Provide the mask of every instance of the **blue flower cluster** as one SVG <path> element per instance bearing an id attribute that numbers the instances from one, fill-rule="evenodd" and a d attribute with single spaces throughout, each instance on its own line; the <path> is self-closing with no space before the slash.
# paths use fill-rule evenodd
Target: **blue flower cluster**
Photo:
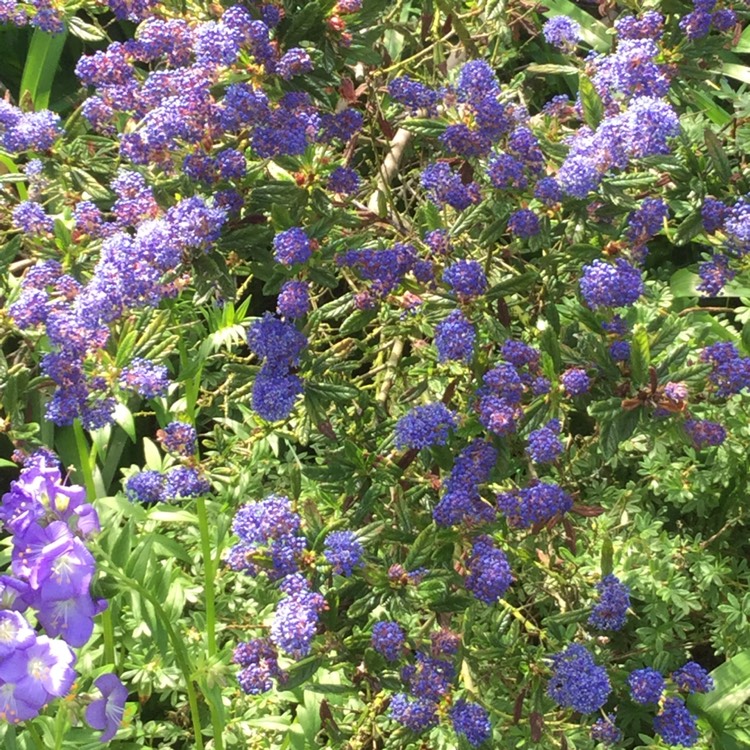
<path id="1" fill-rule="evenodd" d="M 701 360 L 712 364 L 712 371 L 709 376 L 709 380 L 716 388 L 716 394 L 720 397 L 726 397 L 737 394 L 743 390 L 750 387 L 750 357 L 742 357 L 734 345 L 728 342 L 719 342 L 719 343 L 706 347 L 701 354 Z"/>
<path id="2" fill-rule="evenodd" d="M 660 713 L 654 719 L 653 724 L 655 732 L 669 745 L 680 745 L 686 747 L 692 747 L 698 740 L 697 717 L 688 710 L 685 704 L 679 697 L 668 697 L 663 702 Z"/>
<path id="3" fill-rule="evenodd" d="M 60 117 L 47 109 L 43 109 L 36 112 L 24 112 L 3 99 L 0 103 L 0 146 L 5 150 L 11 153 L 30 151 L 45 151 L 51 148 L 55 142 L 63 133 Z"/>
<path id="4" fill-rule="evenodd" d="M 672 673 L 672 681 L 679 690 L 690 693 L 704 693 L 712 691 L 715 687 L 714 680 L 705 669 L 695 662 L 690 661 Z"/>
<path id="5" fill-rule="evenodd" d="M 555 461 L 563 451 L 563 446 L 559 436 L 561 427 L 559 419 L 552 419 L 545 426 L 532 432 L 529 436 L 526 451 L 530 458 L 536 463 L 551 463 Z"/>
<path id="6" fill-rule="evenodd" d="M 631 697 L 638 703 L 645 705 L 651 703 L 657 704 L 660 700 L 664 692 L 666 685 L 663 675 L 658 671 L 648 667 L 642 669 L 634 670 L 628 677 L 628 683 L 630 690 Z"/>
<path id="7" fill-rule="evenodd" d="M 300 659 L 309 654 L 312 646 L 312 641 L 317 631 L 319 615 L 325 605 L 325 600 L 322 595 L 311 590 L 308 581 L 299 573 L 290 573 L 279 584 L 284 595 L 277 606 L 271 628 L 271 641 L 284 652 L 295 659 Z"/>
<path id="8" fill-rule="evenodd" d="M 240 542 L 231 548 L 227 560 L 228 564 L 233 570 L 244 571 L 255 577 L 263 568 L 252 560 L 258 560 L 260 555 L 270 557 L 271 569 L 267 571 L 270 578 L 274 580 L 298 571 L 298 559 L 306 547 L 305 537 L 301 533 L 301 520 L 298 514 L 292 511 L 290 501 L 286 496 L 271 495 L 261 501 L 245 504 L 236 512 L 231 529 L 239 538 Z"/>
<path id="9" fill-rule="evenodd" d="M 466 318 L 461 310 L 454 310 L 435 327 L 435 344 L 438 351 L 438 362 L 444 362 L 450 360 L 469 362 L 473 356 L 476 335 L 473 324 Z"/>
<path id="10" fill-rule="evenodd" d="M 546 42 L 564 51 L 572 51 L 578 43 L 581 33 L 581 28 L 579 23 L 571 18 L 562 15 L 551 18 L 544 24 L 543 33 Z"/>
<path id="11" fill-rule="evenodd" d="M 505 515 L 509 525 L 514 528 L 526 528 L 539 523 L 545 523 L 558 515 L 568 512 L 573 506 L 573 499 L 557 484 L 535 481 L 527 487 L 509 492 L 497 494 L 497 505 L 500 512 Z"/>
<path id="12" fill-rule="evenodd" d="M 331 531 L 326 537 L 324 544 L 324 554 L 326 559 L 333 567 L 333 572 L 347 577 L 351 576 L 355 568 L 365 565 L 362 559 L 364 552 L 363 545 L 352 531 Z"/>
<path id="13" fill-rule="evenodd" d="M 506 557 L 502 550 L 498 549 L 488 535 L 480 535 L 474 542 L 471 555 L 467 563 L 468 574 L 465 581 L 466 588 L 479 600 L 491 605 L 503 597 L 513 580 L 510 567 Z"/>
<path id="14" fill-rule="evenodd" d="M 615 718 L 614 714 L 607 714 L 606 717 L 599 718 L 591 727 L 591 737 L 595 742 L 599 742 L 607 746 L 615 745 L 622 741 L 623 735 L 622 731 L 614 724 Z"/>
<path id="15" fill-rule="evenodd" d="M 242 668 L 236 677 L 241 688 L 246 694 L 256 695 L 270 691 L 273 686 L 272 678 L 277 678 L 281 683 L 285 676 L 278 664 L 278 651 L 269 639 L 263 638 L 238 643 L 233 652 L 233 661 Z"/>
<path id="16" fill-rule="evenodd" d="M 395 427 L 395 442 L 398 449 L 410 448 L 419 450 L 437 445 L 445 445 L 448 439 L 449 432 L 456 427 L 456 415 L 441 402 L 435 402 L 414 407 L 406 415 L 399 419 Z"/>
<path id="17" fill-rule="evenodd" d="M 595 606 L 588 620 L 588 624 L 592 627 L 603 630 L 621 630 L 625 625 L 627 610 L 630 606 L 629 587 L 621 582 L 614 574 L 608 574 L 595 586 L 600 596 L 599 601 Z"/>
<path id="18" fill-rule="evenodd" d="M 405 641 L 405 634 L 401 626 L 394 622 L 388 621 L 379 621 L 373 626 L 371 640 L 374 649 L 380 653 L 390 661 L 397 661 L 401 656 L 402 648 Z"/>
<path id="19" fill-rule="evenodd" d="M 434 520 L 441 526 L 448 526 L 459 523 L 463 520 L 480 521 L 493 521 L 497 512 L 492 506 L 482 500 L 479 490 L 480 485 L 488 480 L 491 471 L 497 460 L 497 451 L 489 442 L 477 439 L 464 448 L 456 459 L 450 474 L 444 484 L 445 493 L 433 511 Z"/>
<path id="20" fill-rule="evenodd" d="M 268 421 L 276 421 L 288 417 L 298 396 L 303 392 L 302 379 L 290 370 L 299 364 L 300 355 L 307 345 L 307 339 L 291 322 L 281 320 L 268 313 L 255 323 L 248 329 L 248 343 L 254 354 L 265 361 L 253 382 L 252 405 L 255 412 Z"/>
<path id="21" fill-rule="evenodd" d="M 196 452 L 197 440 L 197 434 L 195 428 L 191 425 L 187 423 L 179 421 L 174 421 L 169 423 L 166 427 L 157 432 L 157 437 L 162 445 L 164 450 L 175 455 L 188 458 L 193 456 Z"/>
<path id="22" fill-rule="evenodd" d="M 443 279 L 460 299 L 470 299 L 484 294 L 487 289 L 487 280 L 481 264 L 472 260 L 459 260 L 444 270 Z"/>
<path id="23" fill-rule="evenodd" d="M 596 664 L 590 652 L 581 644 L 570 644 L 565 650 L 551 656 L 553 673 L 548 683 L 547 694 L 560 705 L 582 713 L 589 713 L 599 710 L 606 702 L 611 691 L 611 685 L 605 669 Z"/>
<path id="24" fill-rule="evenodd" d="M 632 266 L 624 259 L 618 258 L 613 265 L 601 260 L 596 260 L 590 265 L 584 266 L 580 285 L 581 293 L 586 303 L 590 308 L 595 309 L 602 307 L 623 307 L 633 305 L 643 293 L 644 289 L 640 271 Z"/>
<path id="25" fill-rule="evenodd" d="M 456 734 L 464 736 L 473 747 L 477 747 L 487 740 L 491 734 L 491 726 L 488 713 L 480 704 L 469 702 L 462 698 L 457 701 L 450 711 L 451 721 Z"/>

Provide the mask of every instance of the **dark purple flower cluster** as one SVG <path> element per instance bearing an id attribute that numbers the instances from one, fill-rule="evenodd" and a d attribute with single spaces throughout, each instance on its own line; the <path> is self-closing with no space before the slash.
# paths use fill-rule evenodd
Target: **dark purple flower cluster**
<path id="1" fill-rule="evenodd" d="M 443 696 L 448 694 L 456 675 L 456 669 L 453 663 L 447 660 L 433 657 L 419 651 L 415 655 L 415 663 L 407 665 L 401 670 L 401 678 L 408 687 L 410 693 L 418 698 L 429 700 L 437 703 Z"/>
<path id="2" fill-rule="evenodd" d="M 122 389 L 136 393 L 146 398 L 154 398 L 167 395 L 167 390 L 170 383 L 166 366 L 158 364 L 144 358 L 136 357 L 131 361 L 130 365 L 122 369 L 118 382 Z"/>
<path id="3" fill-rule="evenodd" d="M 461 636 L 457 633 L 442 627 L 439 631 L 434 631 L 430 634 L 431 646 L 431 653 L 433 657 L 448 656 L 453 656 L 457 654 L 460 647 Z"/>
<path id="4" fill-rule="evenodd" d="M 666 203 L 660 198 L 646 198 L 638 209 L 630 214 L 627 219 L 626 237 L 632 248 L 637 248 L 642 246 L 662 229 L 664 222 L 669 217 L 669 209 Z"/>
<path id="5" fill-rule="evenodd" d="M 515 403 L 503 397 L 487 392 L 481 394 L 478 406 L 480 423 L 487 431 L 499 436 L 505 436 L 516 432 L 518 419 L 522 416 L 522 409 Z"/>
<path id="6" fill-rule="evenodd" d="M 462 299 L 470 299 L 484 294 L 487 289 L 487 279 L 481 264 L 476 261 L 463 259 L 454 263 L 445 269 L 442 280 L 447 283 L 458 297 Z"/>
<path id="7" fill-rule="evenodd" d="M 723 202 L 711 197 L 706 197 L 703 202 L 701 209 L 701 217 L 704 229 L 708 234 L 712 235 L 722 228 L 724 223 L 730 212 L 730 208 Z"/>
<path id="8" fill-rule="evenodd" d="M 562 200 L 563 196 L 562 190 L 558 181 L 552 177 L 544 177 L 538 181 L 534 190 L 534 197 L 541 201 L 546 207 L 551 207 Z"/>
<path id="9" fill-rule="evenodd" d="M 361 185 L 361 179 L 359 175 L 355 170 L 344 167 L 338 167 L 333 170 L 328 179 L 327 185 L 327 189 L 335 193 L 348 196 L 356 194 L 359 190 Z"/>
<path id="10" fill-rule="evenodd" d="M 573 505 L 573 500 L 563 489 L 556 484 L 536 481 L 527 487 L 509 492 L 497 494 L 497 506 L 500 512 L 505 515 L 510 526 L 516 528 L 526 528 L 538 523 L 545 523 L 559 514 L 563 514 L 569 511 Z"/>
<path id="11" fill-rule="evenodd" d="M 394 622 L 388 621 L 379 621 L 372 627 L 372 642 L 373 648 L 384 656 L 388 661 L 396 661 L 400 658 L 403 645 L 405 641 L 405 634 L 401 626 Z"/>
<path id="12" fill-rule="evenodd" d="M 164 500 L 198 497 L 209 493 L 211 489 L 210 482 L 198 468 L 187 466 L 178 466 L 168 471 L 165 476 L 164 495 Z"/>
<path id="13" fill-rule="evenodd" d="M 579 40 L 581 35 L 581 28 L 579 23 L 573 19 L 566 16 L 560 15 L 549 19 L 544 25 L 542 30 L 546 42 L 558 48 L 563 51 L 573 51 Z"/>
<path id="14" fill-rule="evenodd" d="M 456 415 L 441 402 L 436 402 L 415 407 L 399 420 L 395 427 L 395 440 L 397 448 L 402 449 L 407 448 L 422 449 L 437 445 L 445 445 L 448 439 L 449 431 L 456 427 Z"/>
<path id="15" fill-rule="evenodd" d="M 493 521 L 496 515 L 494 507 L 482 500 L 479 490 L 480 485 L 487 481 L 497 460 L 497 452 L 489 442 L 478 439 L 467 446 L 456 459 L 450 474 L 444 484 L 444 494 L 432 513 L 434 518 L 440 526 L 448 526 L 459 523 L 463 520 L 478 521 Z"/>
<path id="16" fill-rule="evenodd" d="M 599 710 L 606 702 L 612 689 L 605 669 L 597 665 L 589 651 L 581 644 L 571 644 L 563 651 L 551 656 L 553 673 L 547 686 L 547 694 L 561 706 L 570 708 L 581 713 L 589 713 Z"/>
<path id="17" fill-rule="evenodd" d="M 421 109 L 426 110 L 430 113 L 436 113 L 440 97 L 439 93 L 405 75 L 392 79 L 388 86 L 388 92 L 395 101 L 415 112 Z"/>
<path id="18" fill-rule="evenodd" d="M 715 9 L 716 0 L 693 0 L 694 10 L 681 18 L 679 24 L 680 29 L 685 33 L 686 38 L 692 41 L 706 36 L 710 31 L 712 27 L 720 32 L 725 32 L 733 28 L 737 22 L 737 16 L 734 10 L 727 8 Z"/>
<path id="19" fill-rule="evenodd" d="M 310 239 L 307 235 L 304 230 L 298 227 L 294 227 L 279 233 L 273 238 L 274 256 L 277 261 L 288 266 L 305 263 L 312 256 L 312 245 Z"/>
<path id="20" fill-rule="evenodd" d="M 537 235 L 540 231 L 540 225 L 539 218 L 531 209 L 523 208 L 512 213 L 508 220 L 508 231 L 515 236 L 524 239 Z"/>
<path id="21" fill-rule="evenodd" d="M 701 354 L 701 360 L 710 363 L 713 367 L 708 379 L 716 386 L 716 394 L 721 397 L 728 397 L 739 393 L 746 388 L 750 387 L 750 357 L 742 357 L 734 345 L 727 342 L 721 342 L 705 348 Z"/>
<path id="22" fill-rule="evenodd" d="M 614 745 L 622 741 L 623 735 L 622 731 L 614 724 L 615 718 L 614 714 L 607 714 L 607 717 L 601 717 L 591 726 L 591 737 L 595 742 L 599 742 L 607 746 Z"/>
<path id="23" fill-rule="evenodd" d="M 313 64 L 309 55 L 304 49 L 298 48 L 292 48 L 285 52 L 276 65 L 275 73 L 285 80 L 289 80 L 295 76 L 313 71 Z"/>
<path id="24" fill-rule="evenodd" d="M 351 250 L 337 256 L 336 261 L 338 265 L 355 269 L 363 279 L 371 282 L 369 289 L 371 296 L 383 298 L 397 288 L 402 282 L 405 275 L 416 268 L 418 260 L 416 250 L 411 244 L 397 243 L 392 248 L 380 249 L 361 249 Z"/>
<path id="25" fill-rule="evenodd" d="M 471 555 L 467 563 L 468 574 L 465 581 L 466 588 L 479 600 L 491 605 L 496 603 L 503 596 L 513 580 L 510 567 L 506 557 L 502 550 L 498 549 L 488 535 L 478 536 L 474 542 Z"/>
<path id="26" fill-rule="evenodd" d="M 304 281 L 291 280 L 284 283 L 280 291 L 277 301 L 277 311 L 279 315 L 291 319 L 296 319 L 304 317 L 310 311 L 310 296 L 308 283 Z"/>
<path id="27" fill-rule="evenodd" d="M 454 172 L 447 162 L 437 162 L 427 166 L 423 171 L 420 179 L 422 187 L 427 191 L 429 199 L 439 206 L 449 205 L 458 211 L 464 210 L 474 203 L 478 203 L 481 197 L 478 184 L 474 182 L 464 184 L 459 174 Z"/>
<path id="28" fill-rule="evenodd" d="M 262 555 L 269 556 L 272 567 L 268 572 L 270 578 L 274 580 L 295 572 L 298 568 L 298 559 L 306 547 L 306 539 L 301 533 L 301 520 L 298 514 L 292 511 L 290 501 L 286 496 L 271 495 L 261 501 L 245 504 L 236 512 L 232 527 L 234 533 L 238 536 L 240 541 L 229 551 L 228 564 L 234 570 L 243 570 L 254 577 L 263 569 L 252 560 Z"/>
<path id="29" fill-rule="evenodd" d="M 311 590 L 308 581 L 299 573 L 291 573 L 282 580 L 280 586 L 285 595 L 278 604 L 271 627 L 271 641 L 283 651 L 297 660 L 310 654 L 313 639 L 316 633 L 319 616 L 325 605 L 325 600 L 322 595 Z"/>
<path id="30" fill-rule="evenodd" d="M 725 440 L 727 435 L 726 430 L 721 424 L 705 420 L 688 419 L 685 423 L 685 429 L 696 448 L 701 449 L 708 446 L 717 446 L 722 444 Z"/>
<path id="31" fill-rule="evenodd" d="M 666 684 L 663 675 L 658 671 L 648 667 L 642 669 L 634 670 L 628 677 L 628 683 L 630 690 L 631 697 L 638 703 L 645 705 L 651 703 L 657 704 L 665 690 Z"/>
<path id="32" fill-rule="evenodd" d="M 464 736 L 473 747 L 477 747 L 486 741 L 490 737 L 492 730 L 487 711 L 477 703 L 468 702 L 464 699 L 459 699 L 450 710 L 450 718 L 456 734 Z"/>
<path id="33" fill-rule="evenodd" d="M 573 397 L 587 393 L 590 387 L 591 383 L 590 379 L 584 370 L 580 368 L 570 368 L 561 375 L 560 381 L 567 395 Z"/>
<path id="34" fill-rule="evenodd" d="M 435 702 L 420 698 L 410 699 L 405 693 L 396 693 L 391 698 L 389 712 L 390 717 L 413 732 L 420 733 L 438 724 L 437 706 Z"/>
<path id="35" fill-rule="evenodd" d="M 196 453 L 197 435 L 195 428 L 190 424 L 180 421 L 174 421 L 169 423 L 166 427 L 157 432 L 157 437 L 162 445 L 164 450 L 175 455 L 185 457 L 191 457 Z"/>
<path id="36" fill-rule="evenodd" d="M 581 293 L 586 303 L 590 308 L 595 309 L 602 307 L 623 307 L 633 305 L 643 293 L 644 287 L 641 277 L 641 272 L 622 258 L 618 258 L 614 265 L 601 260 L 594 260 L 592 264 L 583 267 L 583 274 L 580 281 Z"/>
<path id="37" fill-rule="evenodd" d="M 614 574 L 608 574 L 595 586 L 600 596 L 599 601 L 594 607 L 588 620 L 588 624 L 592 627 L 603 630 L 621 630 L 625 625 L 627 610 L 630 606 L 629 587 L 621 582 Z"/>
<path id="38" fill-rule="evenodd" d="M 326 537 L 324 545 L 324 554 L 326 559 L 333 567 L 333 572 L 347 577 L 351 576 L 355 568 L 364 566 L 363 556 L 364 548 L 354 532 L 346 530 L 330 532 Z"/>
<path id="39" fill-rule="evenodd" d="M 553 463 L 563 451 L 563 446 L 559 436 L 561 427 L 559 419 L 552 419 L 545 426 L 532 432 L 529 436 L 526 451 L 532 460 L 537 463 Z"/>
<path id="40" fill-rule="evenodd" d="M 704 693 L 712 691 L 715 686 L 713 678 L 709 675 L 707 671 L 696 662 L 690 661 L 672 673 L 672 681 L 679 690 L 690 693 Z"/>
<path id="41" fill-rule="evenodd" d="M 241 689 L 247 694 L 256 695 L 270 691 L 273 686 L 272 678 L 276 678 L 281 682 L 285 677 L 278 664 L 278 651 L 269 639 L 263 638 L 240 643 L 234 648 L 233 661 L 242 667 L 237 677 Z"/>
<path id="42" fill-rule="evenodd" d="M 650 39 L 657 40 L 661 38 L 663 32 L 664 16 L 659 12 L 650 10 L 645 12 L 639 17 L 627 15 L 619 18 L 615 21 L 615 28 L 619 39 Z"/>
<path id="43" fill-rule="evenodd" d="M 660 713 L 654 719 L 653 724 L 655 732 L 669 745 L 680 745 L 686 747 L 692 747 L 698 740 L 697 717 L 690 712 L 683 701 L 676 697 L 668 697 L 663 702 Z"/>
<path id="44" fill-rule="evenodd" d="M 729 257 L 720 253 L 715 253 L 710 259 L 699 264 L 698 271 L 701 281 L 697 286 L 697 290 L 708 296 L 715 296 L 720 294 L 726 284 L 730 282 L 736 275 L 736 271 L 729 267 Z"/>
<path id="45" fill-rule="evenodd" d="M 467 320 L 462 311 L 454 309 L 445 319 L 435 326 L 435 343 L 438 353 L 438 362 L 444 362 L 450 360 L 469 362 L 473 357 L 476 334 L 472 323 Z"/>

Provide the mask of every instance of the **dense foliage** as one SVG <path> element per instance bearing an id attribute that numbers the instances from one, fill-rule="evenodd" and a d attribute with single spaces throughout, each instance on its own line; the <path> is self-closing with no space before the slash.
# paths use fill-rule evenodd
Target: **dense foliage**
<path id="1" fill-rule="evenodd" d="M 750 548 L 746 531 L 750 429 L 750 130 L 748 5 L 730 0 L 570 3 L 325 0 L 221 6 L 118 0 L 104 3 L 0 0 L 0 206 L 2 450 L 5 483 L 0 511 L 0 740 L 6 748 L 313 748 L 740 748 L 750 747 Z"/>

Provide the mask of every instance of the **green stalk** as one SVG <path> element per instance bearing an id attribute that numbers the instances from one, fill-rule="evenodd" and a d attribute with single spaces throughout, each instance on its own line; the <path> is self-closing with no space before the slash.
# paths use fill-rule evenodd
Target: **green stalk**
<path id="1" fill-rule="evenodd" d="M 201 541 L 202 553 L 204 560 L 204 578 L 207 642 L 208 656 L 213 657 L 217 650 L 216 641 L 216 624 L 214 584 L 215 580 L 215 568 L 211 552 L 211 541 L 209 535 L 208 515 L 204 496 L 198 496 L 197 501 L 197 511 Z"/>
<path id="2" fill-rule="evenodd" d="M 45 750 L 45 747 L 41 737 L 32 723 L 27 723 L 25 726 L 26 731 L 30 734 L 33 740 L 36 747 L 40 750 Z M 16 730 L 12 726 L 11 729 Z"/>
<path id="3" fill-rule="evenodd" d="M 191 672 L 189 655 L 184 642 L 176 633 L 169 618 L 164 611 L 157 597 L 136 580 L 128 576 L 107 561 L 102 561 L 101 566 L 112 577 L 119 580 L 128 587 L 135 590 L 152 604 L 155 614 L 162 622 L 174 650 L 176 660 L 184 679 L 195 737 L 195 750 L 203 750 L 204 746 L 198 706 L 198 698 Z M 215 746 L 221 748 L 221 739 Z"/>
<path id="4" fill-rule="evenodd" d="M 96 492 L 93 474 L 92 458 L 96 449 L 94 444 L 89 448 L 80 420 L 76 419 L 73 426 L 78 455 L 88 499 L 92 504 L 96 497 Z M 101 619 L 104 643 L 104 658 L 107 663 L 115 664 L 114 633 L 114 627 L 111 612 L 108 607 L 101 614 Z"/>

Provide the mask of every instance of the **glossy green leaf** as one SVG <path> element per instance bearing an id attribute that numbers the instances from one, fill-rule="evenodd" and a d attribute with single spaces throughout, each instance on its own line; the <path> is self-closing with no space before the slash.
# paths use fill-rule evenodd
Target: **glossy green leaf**
<path id="1" fill-rule="evenodd" d="M 52 86 L 67 35 L 67 31 L 53 36 L 36 28 L 33 34 L 23 72 L 21 83 L 21 102 L 27 95 L 31 100 L 35 110 L 45 109 L 49 104 Z"/>

